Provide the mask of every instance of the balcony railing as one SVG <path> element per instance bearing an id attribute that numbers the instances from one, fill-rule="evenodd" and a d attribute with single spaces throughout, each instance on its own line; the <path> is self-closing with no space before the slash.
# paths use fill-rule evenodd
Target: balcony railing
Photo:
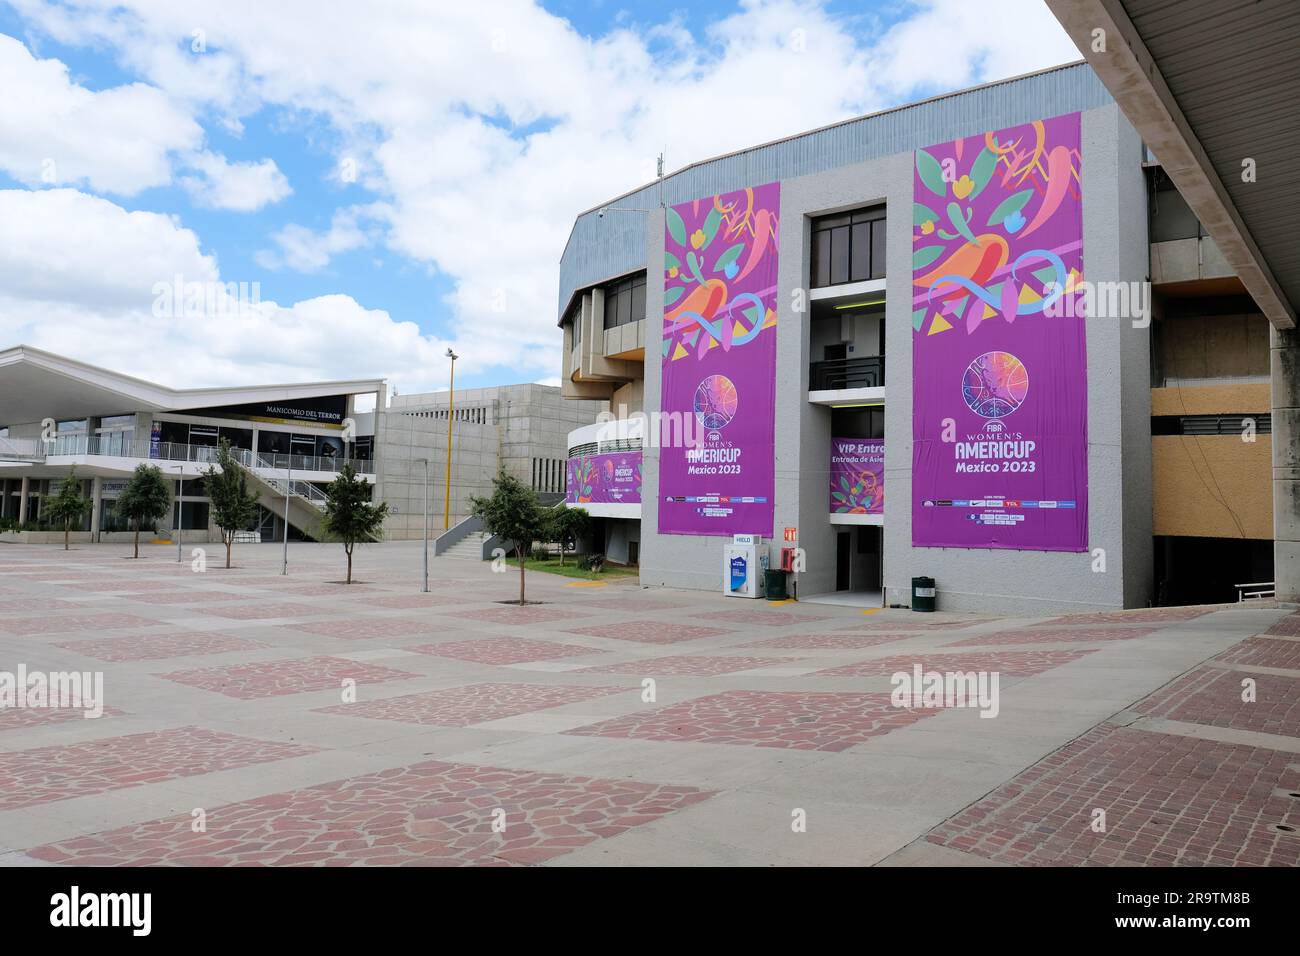
<path id="1" fill-rule="evenodd" d="M 215 463 L 218 449 L 214 446 L 140 440 L 125 440 L 115 436 L 61 435 L 48 442 L 30 439 L 6 439 L 4 450 L 12 457 L 42 458 L 68 456 L 118 457 L 158 461 Z M 231 453 L 244 467 L 280 471 L 338 473 L 349 462 L 358 474 L 373 474 L 374 461 L 332 457 L 266 453 L 234 448 Z"/>
<path id="2" fill-rule="evenodd" d="M 810 367 L 810 391 L 816 391 L 883 387 L 885 383 L 885 367 L 884 356 L 874 356 L 829 360 L 812 363 Z"/>

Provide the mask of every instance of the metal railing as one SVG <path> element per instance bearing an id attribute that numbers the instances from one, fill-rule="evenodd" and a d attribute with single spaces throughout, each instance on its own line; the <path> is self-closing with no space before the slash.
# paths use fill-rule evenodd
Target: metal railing
<path id="1" fill-rule="evenodd" d="M 317 488 L 309 482 L 296 480 L 286 481 L 280 478 L 258 476 L 269 486 L 275 489 L 277 493 L 284 495 L 287 484 L 289 494 L 303 498 L 319 508 L 324 508 L 328 499 L 324 492 Z"/>
<path id="2" fill-rule="evenodd" d="M 49 457 L 84 456 L 122 457 L 152 461 L 178 461 L 208 464 L 216 463 L 218 448 L 214 446 L 143 440 L 124 440 L 111 435 L 60 435 L 49 441 L 30 439 L 0 439 L 0 455 L 41 460 Z M 308 471 L 338 473 L 349 462 L 358 474 L 374 474 L 374 461 L 336 457 L 256 452 L 232 447 L 232 454 L 244 467 L 302 472 Z"/>
<path id="3" fill-rule="evenodd" d="M 811 391 L 883 387 L 885 383 L 885 364 L 884 355 L 830 360 L 810 363 L 810 387 Z"/>
<path id="4" fill-rule="evenodd" d="M 1238 592 L 1238 602 L 1242 603 L 1247 600 L 1254 599 L 1260 600 L 1275 597 L 1275 582 L 1256 582 L 1256 583 L 1234 584 Z"/>

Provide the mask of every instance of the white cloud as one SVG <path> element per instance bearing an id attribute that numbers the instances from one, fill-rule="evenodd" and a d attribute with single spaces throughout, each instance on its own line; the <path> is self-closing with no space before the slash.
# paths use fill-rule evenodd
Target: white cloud
<path id="1" fill-rule="evenodd" d="M 0 169 L 27 185 L 87 185 L 97 191 L 126 195 L 170 182 L 173 154 L 195 148 L 202 142 L 203 130 L 161 90 L 138 82 L 94 93 L 70 81 L 66 65 L 55 59 L 37 60 L 20 41 L 0 34 L 0 88 L 5 89 L 4 106 L 0 111 Z"/>
<path id="2" fill-rule="evenodd" d="M 203 253 L 196 236 L 172 217 L 146 212 L 130 212 L 105 199 L 70 189 L 34 191 L 0 189 L 0 348 L 23 343 L 148 379 L 182 387 L 388 376 L 407 393 L 445 384 L 445 347 L 468 351 L 463 345 L 423 335 L 414 323 L 396 321 L 384 310 L 367 309 L 345 294 L 322 296 L 283 306 L 271 301 L 236 304 L 230 300 L 214 258 Z M 166 290 L 177 283 L 215 288 L 216 306 L 197 316 L 173 314 L 167 303 L 186 296 L 169 296 Z"/>
<path id="3" fill-rule="evenodd" d="M 255 211 L 269 204 L 275 203 L 291 194 L 292 190 L 286 178 L 272 159 L 231 163 L 223 157 L 209 152 L 204 152 L 188 157 L 187 164 L 195 173 L 181 177 L 181 183 L 198 206 L 242 212 Z"/>
<path id="4" fill-rule="evenodd" d="M 381 207 L 373 207 L 369 210 L 357 207 L 338 210 L 334 215 L 329 229 L 318 233 L 297 224 L 288 224 L 271 237 L 278 249 L 258 251 L 255 258 L 259 265 L 270 270 L 289 269 L 301 272 L 314 272 L 325 268 L 335 255 L 365 246 L 372 240 L 362 225 L 362 218 L 374 215 Z"/>
<path id="5" fill-rule="evenodd" d="M 592 39 L 529 0 L 450 5 L 411 0 L 323 5 L 313 0 L 241 5 L 209 0 L 181 4 L 159 0 L 66 0 L 60 5 L 11 0 L 27 20 L 61 42 L 113 49 L 123 64 L 178 101 L 217 113 L 228 126 L 265 107 L 324 119 L 338 140 L 336 162 L 354 161 L 360 178 L 346 190 L 350 209 L 360 188 L 371 193 L 373 222 L 363 226 L 343 208 L 324 232 L 293 224 L 281 228 L 257 259 L 263 267 L 319 272 L 337 254 L 377 243 L 451 277 L 456 286 L 445 304 L 453 337 L 463 340 L 467 363 L 504 365 L 520 378 L 553 374 L 560 362 L 555 318 L 559 258 L 576 213 L 651 178 L 655 154 L 666 147 L 670 168 L 926 94 L 1078 58 L 1042 0 L 925 0 L 903 6 L 905 21 L 885 30 L 871 16 L 835 17 L 818 0 L 743 0 L 703 35 L 688 34 L 678 18 L 621 27 Z M 187 41 L 197 26 L 206 32 L 207 52 L 191 53 Z"/>

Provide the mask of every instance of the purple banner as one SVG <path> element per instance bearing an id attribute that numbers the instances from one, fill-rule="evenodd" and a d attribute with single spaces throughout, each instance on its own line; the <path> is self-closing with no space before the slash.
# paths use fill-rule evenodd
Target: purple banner
<path id="1" fill-rule="evenodd" d="M 1075 113 L 941 144 L 917 152 L 914 179 L 913 288 L 913 546 L 1070 551 L 1087 551 L 1087 389 L 1084 308 L 1082 304 L 1082 236 L 1080 119 Z"/>
<path id="2" fill-rule="evenodd" d="M 661 440 L 658 532 L 693 535 L 772 534 L 775 461 L 776 298 L 780 185 L 772 183 L 680 204 L 666 210 L 664 308 L 662 335 L 661 409 L 665 416 Z"/>
<path id="3" fill-rule="evenodd" d="M 641 504 L 642 464 L 643 453 L 639 450 L 569 458 L 567 465 L 566 502 L 572 506 L 590 503 L 614 503 Z"/>
<path id="4" fill-rule="evenodd" d="M 833 514 L 883 514 L 884 502 L 884 439 L 831 438 L 830 493 L 829 511 Z"/>

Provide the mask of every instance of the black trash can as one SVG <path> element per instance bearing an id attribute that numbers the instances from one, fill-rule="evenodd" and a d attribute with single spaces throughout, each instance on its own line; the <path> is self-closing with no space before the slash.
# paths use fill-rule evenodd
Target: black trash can
<path id="1" fill-rule="evenodd" d="M 912 578 L 912 596 L 911 607 L 913 611 L 928 612 L 934 612 L 936 608 L 936 597 L 935 578 L 922 576 Z"/>
<path id="2" fill-rule="evenodd" d="M 785 571 L 780 569 L 768 569 L 765 573 L 765 595 L 767 599 L 772 601 L 785 600 L 788 598 L 786 584 L 787 580 Z"/>

